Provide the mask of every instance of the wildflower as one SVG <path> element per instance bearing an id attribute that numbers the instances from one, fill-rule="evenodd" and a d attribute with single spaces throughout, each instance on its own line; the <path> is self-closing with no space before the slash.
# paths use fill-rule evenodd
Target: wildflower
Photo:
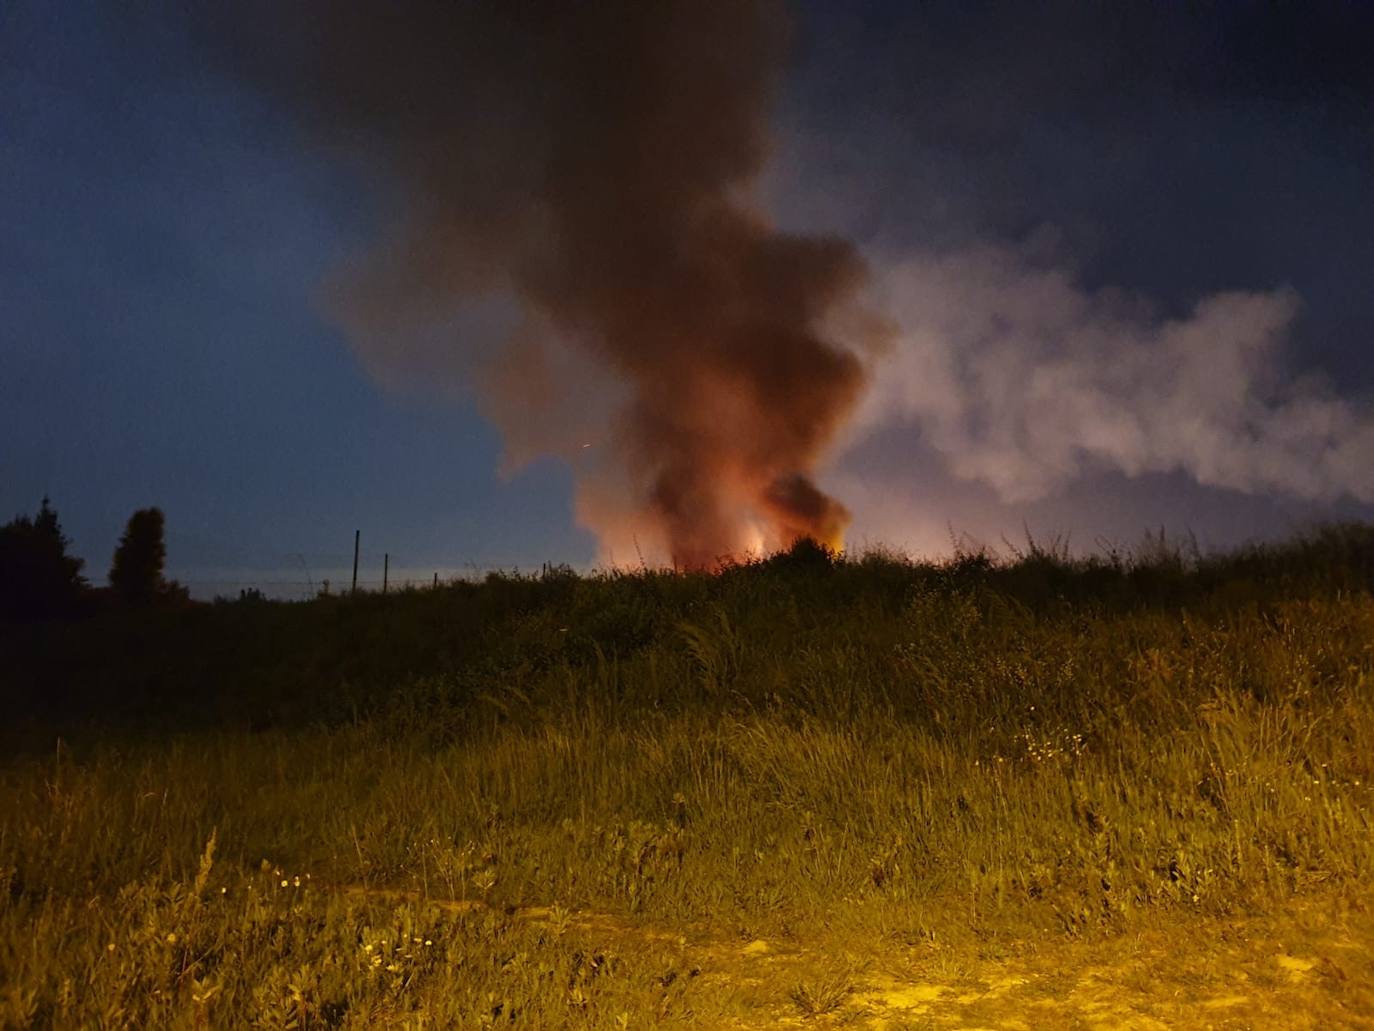
<path id="1" fill-rule="evenodd" d="M 426 947 L 434 945 L 432 939 L 425 939 L 424 944 Z"/>
<path id="2" fill-rule="evenodd" d="M 301 879 L 298 874 L 293 881 L 293 886 L 297 888 L 301 887 Z"/>
<path id="3" fill-rule="evenodd" d="M 281 888 L 284 888 L 288 887 L 289 883 L 287 879 L 282 879 L 280 883 Z"/>
<path id="4" fill-rule="evenodd" d="M 176 944 L 178 940 L 178 935 L 174 932 L 169 932 L 165 939 L 168 944 Z"/>
<path id="5" fill-rule="evenodd" d="M 112 952 L 116 951 L 116 944 L 112 941 L 107 944 L 107 951 Z"/>

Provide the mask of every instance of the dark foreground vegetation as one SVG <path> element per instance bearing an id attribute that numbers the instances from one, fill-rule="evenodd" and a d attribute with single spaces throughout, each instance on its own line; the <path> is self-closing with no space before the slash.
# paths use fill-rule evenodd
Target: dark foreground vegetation
<path id="1" fill-rule="evenodd" d="M 1352 525 L 1215 559 L 1155 543 L 1139 554 L 1077 561 L 1035 545 L 1007 562 L 976 555 L 933 567 L 878 554 L 837 561 L 812 546 L 715 575 L 635 574 L 580 577 L 562 569 L 379 597 L 112 609 L 79 620 L 0 624 L 7 760 L 0 768 L 0 1026 L 534 1027 L 757 1026 L 776 997 L 702 974 L 701 942 L 765 940 L 822 946 L 828 961 L 777 992 L 803 1018 L 841 1012 L 867 976 L 852 956 L 904 949 L 928 959 L 1034 941 L 1116 940 L 1125 932 L 1274 911 L 1311 895 L 1359 891 L 1374 873 L 1374 529 Z M 1329 993 L 1331 1027 L 1368 1003 L 1368 969 L 1358 968 Z"/>

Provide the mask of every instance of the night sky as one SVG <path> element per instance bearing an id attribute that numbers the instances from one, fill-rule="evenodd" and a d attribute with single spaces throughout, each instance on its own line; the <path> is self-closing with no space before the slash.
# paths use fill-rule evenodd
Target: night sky
<path id="1" fill-rule="evenodd" d="M 1194 534 L 1205 548 L 1282 535 L 1322 518 L 1374 518 L 1374 62 L 1374 10 L 1359 4 L 1096 5 L 808 3 L 788 7 L 787 49 L 767 55 L 765 165 L 742 184 L 792 241 L 824 233 L 850 242 L 869 267 L 854 303 L 885 324 L 880 343 L 853 344 L 868 377 L 862 396 L 826 402 L 843 410 L 835 431 L 797 445 L 788 460 L 853 513 L 847 540 L 942 554 L 955 536 L 993 545 L 1068 534 L 1076 547 L 1138 543 L 1147 527 Z M 504 294 L 443 310 L 419 329 L 393 315 L 363 340 L 337 303 L 338 273 L 376 250 L 422 173 L 386 153 L 390 116 L 307 105 L 242 56 L 275 27 L 188 23 L 166 9 L 18 0 L 0 15 L 0 518 L 31 511 L 49 494 L 93 581 L 101 582 L 125 518 L 150 503 L 167 512 L 169 569 L 201 595 L 236 592 L 235 582 L 338 580 L 361 528 L 366 578 L 377 578 L 384 549 L 398 578 L 494 567 L 630 562 L 622 472 L 649 460 L 636 450 L 611 451 L 620 353 L 600 369 L 573 371 L 570 395 L 500 394 L 472 362 L 512 328 L 522 302 Z M 676 338 L 669 333 L 645 352 L 679 370 Z M 464 193 L 437 208 L 465 226 Z M 622 491 L 613 517 L 598 500 L 612 481 Z M 559 83 L 558 61 L 519 73 Z M 838 316 L 828 338 L 848 348 L 848 322 Z M 544 308 L 597 319 L 561 299 Z M 789 379 L 779 407 L 807 389 Z M 453 97 L 465 119 L 480 107 Z M 288 39 L 287 58 L 312 46 Z M 582 422 L 551 414 L 572 405 Z"/>

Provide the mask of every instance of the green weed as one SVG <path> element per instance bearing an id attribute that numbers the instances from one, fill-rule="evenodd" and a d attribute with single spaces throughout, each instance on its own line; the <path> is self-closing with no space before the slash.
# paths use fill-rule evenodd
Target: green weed
<path id="1" fill-rule="evenodd" d="M 1041 547 L 1010 563 L 965 559 L 937 568 L 884 556 L 758 563 L 707 575 L 497 577 L 482 585 L 294 605 L 231 605 L 18 629 L 0 636 L 11 758 L 0 766 L 0 1026 L 580 1027 L 722 1025 L 741 1003 L 696 977 L 676 935 L 842 941 L 859 951 L 882 940 L 928 945 L 1050 935 L 1093 939 L 1147 925 L 1157 915 L 1272 909 L 1303 893 L 1368 882 L 1374 863 L 1374 534 L 1345 527 L 1277 548 L 1215 558 L 1155 549 L 1149 561 L 1075 560 Z M 838 1008 L 852 976 L 798 983 L 791 1003 L 808 1015 Z M 557 903 L 543 921 L 518 914 Z"/>

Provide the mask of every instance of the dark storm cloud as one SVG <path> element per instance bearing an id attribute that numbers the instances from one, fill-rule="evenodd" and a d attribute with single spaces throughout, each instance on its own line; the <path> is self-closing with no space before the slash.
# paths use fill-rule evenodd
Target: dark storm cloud
<path id="1" fill-rule="evenodd" d="M 440 380 L 479 377 L 485 405 L 522 453 L 554 452 L 580 463 L 580 516 L 609 543 L 661 543 L 675 562 L 697 567 L 744 548 L 755 534 L 774 546 L 802 533 L 835 539 L 848 518 L 841 505 L 817 491 L 808 476 L 862 388 L 861 363 L 827 336 L 826 321 L 849 302 L 866 277 L 863 262 L 845 240 L 779 233 L 748 195 L 769 151 L 768 115 L 787 36 L 782 8 L 769 0 L 651 3 L 413 3 L 251 5 L 209 28 L 238 70 L 288 100 L 314 138 L 362 163 L 394 187 L 394 224 L 335 284 L 332 299 L 366 364 L 387 376 L 399 368 Z M 448 327 L 476 300 L 509 295 L 521 313 L 520 325 L 473 369 L 476 344 Z M 585 462 L 558 411 L 603 405 L 619 386 L 624 403 L 609 421 L 599 411 L 578 428 L 600 435 Z"/>

